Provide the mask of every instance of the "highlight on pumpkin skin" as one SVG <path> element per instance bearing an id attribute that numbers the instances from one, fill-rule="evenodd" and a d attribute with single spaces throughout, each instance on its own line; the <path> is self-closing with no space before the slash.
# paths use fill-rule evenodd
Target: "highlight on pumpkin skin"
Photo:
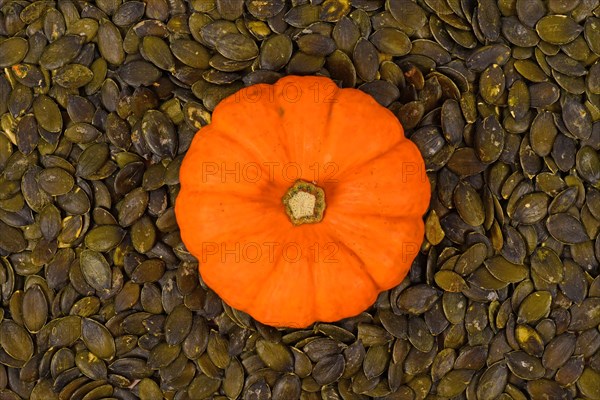
<path id="1" fill-rule="evenodd" d="M 283 327 L 305 327 L 317 321 L 330 322 L 358 314 L 373 304 L 380 292 L 398 285 L 406 275 L 421 246 L 424 234 L 423 214 L 429 206 L 430 186 L 426 176 L 424 162 L 416 146 L 406 138 L 397 118 L 368 95 L 357 89 L 340 89 L 327 77 L 285 77 L 273 85 L 260 84 L 246 88 L 222 101 L 214 110 L 212 122 L 197 133 L 183 161 L 180 173 L 181 188 L 174 208 L 183 240 L 189 251 L 199 259 L 202 279 L 229 305 L 246 312 L 262 323 Z M 320 203 L 316 189 L 322 190 L 324 209 L 319 218 L 302 223 Z M 247 171 L 259 171 L 252 180 Z"/>

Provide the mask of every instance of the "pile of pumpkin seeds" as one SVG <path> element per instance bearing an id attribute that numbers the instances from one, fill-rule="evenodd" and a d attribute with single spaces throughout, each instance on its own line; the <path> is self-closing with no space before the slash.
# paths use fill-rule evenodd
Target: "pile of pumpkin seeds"
<path id="1" fill-rule="evenodd" d="M 38 0 L 0 0 L 0 379 L 0 399 L 68 400 L 127 399 L 391 400 L 400 399 L 600 399 L 600 17 L 600 0 L 142 0 Z M 404 283 L 380 296 L 374 306 L 358 316 L 335 323 L 318 323 L 305 330 L 277 330 L 225 305 L 198 277 L 198 263 L 183 246 L 172 208 L 179 189 L 178 168 L 195 132 L 211 121 L 211 112 L 220 100 L 244 86 L 276 80 L 288 74 L 329 76 L 342 87 L 359 87 L 396 114 L 424 156 L 433 190 L 422 250 Z"/>

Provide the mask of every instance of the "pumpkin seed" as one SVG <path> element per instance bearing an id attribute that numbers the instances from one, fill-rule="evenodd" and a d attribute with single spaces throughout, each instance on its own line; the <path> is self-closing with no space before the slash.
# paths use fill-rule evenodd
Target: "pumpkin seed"
<path id="1" fill-rule="evenodd" d="M 103 226 L 98 226 L 90 230 L 85 237 L 85 243 L 89 249 L 100 252 L 106 252 L 115 248 L 121 241 L 125 235 L 125 231 L 119 227 L 114 225 L 101 225 Z"/>
<path id="2" fill-rule="evenodd" d="M 592 399 L 600 398 L 600 389 L 597 384 L 598 372 L 590 368 L 584 368 L 583 372 L 577 382 L 577 386 L 583 395 Z"/>
<path id="3" fill-rule="evenodd" d="M 500 395 L 504 390 L 506 386 L 508 378 L 508 369 L 506 364 L 504 361 L 500 361 L 493 364 L 485 370 L 485 372 L 481 375 L 477 389 L 477 398 L 482 399 L 493 399 Z"/>
<path id="4" fill-rule="evenodd" d="M 398 307 L 407 312 L 414 314 L 421 314 L 428 310 L 435 302 L 439 296 L 438 292 L 434 289 L 426 285 L 417 285 L 408 288 L 399 295 L 398 300 Z"/>
<path id="5" fill-rule="evenodd" d="M 505 133 L 498 120 L 492 116 L 491 116 L 484 119 L 481 123 L 477 123 L 476 127 L 477 133 L 475 137 L 475 147 L 477 151 L 478 158 L 485 163 L 491 163 L 497 160 L 500 156 L 504 147 Z"/>
<path id="6" fill-rule="evenodd" d="M 462 369 L 457 369 L 451 371 L 442 378 L 438 385 L 438 394 L 445 397 L 454 397 L 461 394 L 464 390 L 465 391 L 472 378 L 474 374 L 474 371 Z"/>
<path id="7" fill-rule="evenodd" d="M 518 322 L 520 323 L 524 322 L 531 323 L 539 320 L 548 316 L 550 311 L 550 306 L 552 299 L 552 297 L 550 293 L 546 291 L 538 291 L 533 293 L 532 293 L 525 298 L 519 307 L 518 316 Z"/>
<path id="8" fill-rule="evenodd" d="M 286 23 L 294 27 L 301 28 L 307 27 L 312 23 L 319 21 L 320 8 L 311 4 L 302 4 L 297 6 L 293 7 L 285 13 L 284 20 Z"/>
<path id="9" fill-rule="evenodd" d="M 80 258 L 80 265 L 83 276 L 88 284 L 95 289 L 99 291 L 105 290 L 109 290 L 111 286 L 112 274 L 110 267 L 103 255 L 93 250 L 87 250 L 82 252 Z"/>
<path id="10" fill-rule="evenodd" d="M 29 49 L 29 45 L 28 41 L 22 38 L 18 37 L 13 37 L 5 40 L 0 43 L 0 59 L 2 59 L 2 62 L 0 62 L 0 68 L 5 68 L 20 63 L 25 57 Z"/>
<path id="11" fill-rule="evenodd" d="M 541 18 L 537 23 L 535 27 L 536 31 L 542 40 L 552 44 L 565 44 L 570 42 L 576 38 L 584 29 L 570 17 L 563 15 L 549 15 Z"/>
<path id="12" fill-rule="evenodd" d="M 580 303 L 582 304 L 576 304 L 570 307 L 569 310 L 571 317 L 569 328 L 576 330 L 584 330 L 594 326 L 596 321 L 600 318 L 598 311 L 597 302 L 595 298 L 587 298 Z"/>
<path id="13" fill-rule="evenodd" d="M 373 81 L 376 77 L 379 68 L 378 55 L 376 48 L 373 44 L 364 38 L 360 38 L 356 44 L 353 53 L 353 58 L 355 61 L 355 66 L 357 74 L 365 81 Z"/>
<path id="14" fill-rule="evenodd" d="M 22 302 L 23 320 L 25 326 L 30 333 L 37 333 L 45 325 L 48 315 L 48 309 L 47 300 L 43 291 L 38 284 L 31 286 L 24 293 Z"/>
<path id="15" fill-rule="evenodd" d="M 275 370 L 283 372 L 288 372 L 292 371 L 293 363 L 293 359 L 292 355 L 286 347 L 280 344 L 261 340 L 257 341 L 257 353 L 266 365 Z"/>
<path id="16" fill-rule="evenodd" d="M 369 39 L 377 48 L 382 53 L 394 56 L 402 56 L 409 53 L 412 47 L 412 43 L 406 34 L 400 30 L 392 28 L 381 28 L 372 34 Z"/>
<path id="17" fill-rule="evenodd" d="M 39 126 L 47 131 L 51 133 L 57 133 L 61 131 L 63 124 L 61 113 L 56 103 L 50 98 L 44 95 L 37 96 L 33 103 L 33 107 L 34 115 Z"/>
<path id="18" fill-rule="evenodd" d="M 531 356 L 539 357 L 543 355 L 544 349 L 544 342 L 540 334 L 536 330 L 525 324 L 520 324 L 516 326 L 515 333 L 515 338 L 521 349 Z"/>
<path id="19" fill-rule="evenodd" d="M 507 365 L 513 374 L 519 378 L 531 381 L 539 379 L 543 377 L 545 373 L 545 370 L 539 358 L 530 355 L 521 351 L 514 351 L 516 352 L 511 352 L 506 355 Z"/>
<path id="20" fill-rule="evenodd" d="M 81 36 L 71 35 L 65 35 L 46 46 L 40 57 L 39 62 L 42 67 L 50 70 L 54 70 L 68 64 L 75 59 L 82 47 L 83 39 Z"/>
<path id="21" fill-rule="evenodd" d="M 565 390 L 562 388 L 555 382 L 545 379 L 539 379 L 541 380 L 529 381 L 527 384 L 527 391 L 531 397 L 548 396 L 554 398 L 560 399 L 567 398 L 568 396 Z"/>
<path id="22" fill-rule="evenodd" d="M 155 36 L 145 36 L 142 40 L 140 48 L 140 52 L 144 58 L 159 68 L 165 70 L 173 71 L 175 66 L 175 59 L 167 43 L 160 38 Z"/>
<path id="23" fill-rule="evenodd" d="M 574 351 L 576 337 L 570 333 L 564 333 L 564 334 L 557 336 L 549 342 L 544 352 L 542 360 L 545 368 L 555 370 L 559 368 L 567 361 Z"/>
<path id="24" fill-rule="evenodd" d="M 496 102 L 504 92 L 506 83 L 504 74 L 501 68 L 496 64 L 494 64 L 483 71 L 479 82 L 481 95 L 485 101 L 491 104 Z"/>
<path id="25" fill-rule="evenodd" d="M 150 63 L 142 60 L 135 60 L 121 65 L 118 72 L 119 76 L 128 84 L 134 87 L 145 86 L 149 86 L 158 80 L 161 75 L 160 70 Z"/>
<path id="26" fill-rule="evenodd" d="M 548 217 L 546 224 L 549 233 L 557 240 L 564 243 L 568 243 L 572 244 L 577 243 L 581 243 L 589 239 L 580 221 L 571 215 L 566 213 L 558 213 Z"/>
<path id="27" fill-rule="evenodd" d="M 180 303 L 172 309 L 165 321 L 165 337 L 168 344 L 175 345 L 184 341 L 189 333 L 193 324 L 193 318 L 189 309 Z"/>
<path id="28" fill-rule="evenodd" d="M 389 10 L 395 19 L 411 32 L 415 32 L 425 25 L 427 20 L 427 16 L 423 9 L 415 3 L 405 0 L 387 0 L 386 6 Z"/>
<path id="29" fill-rule="evenodd" d="M 3 349 L 8 356 L 23 362 L 28 361 L 32 356 L 34 351 L 34 347 L 32 339 L 28 332 L 20 325 L 11 320 L 5 320 L 0 323 L 0 339 L 3 344 Z"/>
<path id="30" fill-rule="evenodd" d="M 557 254 L 551 249 L 547 247 L 539 247 L 534 253 L 531 258 L 531 265 L 532 271 L 536 273 L 539 277 L 549 283 L 560 283 L 563 279 L 563 266 L 561 261 Z"/>
<path id="31" fill-rule="evenodd" d="M 505 282 L 511 283 L 520 282 L 528 276 L 528 270 L 522 265 L 514 264 L 508 261 L 503 256 L 499 256 L 486 260 L 484 264 L 488 270 L 495 278 Z"/>
<path id="32" fill-rule="evenodd" d="M 216 44 L 217 51 L 223 56 L 236 61 L 243 61 L 250 60 L 258 56 L 258 48 L 254 41 L 253 41 L 247 37 L 240 34 L 231 33 L 220 37 Z"/>

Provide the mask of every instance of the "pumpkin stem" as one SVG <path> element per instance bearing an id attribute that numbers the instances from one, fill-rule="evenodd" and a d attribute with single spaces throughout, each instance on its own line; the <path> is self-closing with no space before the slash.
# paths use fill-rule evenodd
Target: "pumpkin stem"
<path id="1" fill-rule="evenodd" d="M 325 200 L 325 194 L 323 189 L 312 183 L 302 180 L 297 180 L 287 191 L 282 200 L 285 207 L 285 211 L 293 225 L 297 226 L 308 223 L 317 223 L 321 221 L 326 207 Z"/>

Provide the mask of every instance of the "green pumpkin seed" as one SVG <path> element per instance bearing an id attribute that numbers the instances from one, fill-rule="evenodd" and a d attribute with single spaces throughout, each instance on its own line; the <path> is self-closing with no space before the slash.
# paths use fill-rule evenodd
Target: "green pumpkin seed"
<path id="1" fill-rule="evenodd" d="M 28 41 L 22 38 L 18 37 L 13 37 L 0 42 L 0 59 L 2 60 L 0 63 L 0 68 L 10 67 L 21 62 L 25 57 L 29 49 L 29 45 Z"/>
<path id="2" fill-rule="evenodd" d="M 526 324 L 520 324 L 516 326 L 515 333 L 515 338 L 521 349 L 531 356 L 539 357 L 543 355 L 544 349 L 544 342 L 541 336 L 537 331 Z"/>
<path id="3" fill-rule="evenodd" d="M 407 54 L 410 52 L 413 45 L 407 35 L 401 31 L 393 28 L 383 28 L 374 32 L 369 39 L 377 48 L 382 53 L 394 56 L 402 56 Z"/>
<path id="4" fill-rule="evenodd" d="M 505 135 L 506 135 L 498 120 L 494 116 L 490 116 L 481 121 L 476 124 L 475 149 L 476 149 L 478 158 L 485 163 L 491 163 L 497 160 L 500 156 L 504 147 Z"/>
<path id="5" fill-rule="evenodd" d="M 162 396 L 162 392 L 159 386 L 155 381 L 148 378 L 144 378 L 138 383 L 139 393 L 139 398 L 142 400 L 148 400 L 158 398 Z"/>
<path id="6" fill-rule="evenodd" d="M 537 23 L 535 27 L 536 31 L 542 40 L 552 44 L 565 44 L 570 42 L 576 38 L 584 29 L 570 17 L 563 15 L 549 15 L 541 18 Z"/>
<path id="7" fill-rule="evenodd" d="M 552 298 L 551 293 L 544 291 L 537 291 L 527 296 L 522 302 L 519 307 L 518 314 L 518 322 L 520 323 L 524 322 L 529 323 L 535 322 L 549 315 Z"/>
<path id="8" fill-rule="evenodd" d="M 589 238 L 582 225 L 581 222 L 569 214 L 565 213 L 558 213 L 548 217 L 546 221 L 546 226 L 551 235 L 557 240 L 563 243 L 568 243 L 570 244 L 586 242 Z"/>
<path id="9" fill-rule="evenodd" d="M 576 168 L 579 174 L 583 179 L 591 184 L 595 184 L 600 181 L 600 159 L 596 150 L 595 150 L 589 146 L 584 146 L 577 152 L 576 157 Z"/>
<path id="10" fill-rule="evenodd" d="M 88 68 L 79 64 L 69 64 L 59 69 L 54 77 L 54 81 L 61 86 L 68 89 L 74 89 L 82 87 L 88 84 L 93 78 L 93 72 Z"/>
<path id="11" fill-rule="evenodd" d="M 106 252 L 115 248 L 123 239 L 126 232 L 118 226 L 114 225 L 101 225 L 103 226 L 98 226 L 90 230 L 85 237 L 85 244 L 89 249 L 100 252 Z"/>
<path id="12" fill-rule="evenodd" d="M 474 374 L 474 371 L 467 370 L 463 369 L 458 369 L 451 371 L 442 378 L 438 385 L 438 394 L 445 397 L 454 397 L 459 395 L 465 391 L 472 378 Z"/>
<path id="13" fill-rule="evenodd" d="M 320 19 L 324 21 L 332 22 L 336 22 L 346 15 L 350 10 L 351 2 L 346 0 L 327 0 L 323 2 L 320 14 Z"/>
<path id="14" fill-rule="evenodd" d="M 514 351 L 516 352 L 511 352 L 506 355 L 507 365 L 513 374 L 519 378 L 531 381 L 539 379 L 543 377 L 545 373 L 545 369 L 542 365 L 541 361 L 538 358 L 521 351 Z"/>
<path id="15" fill-rule="evenodd" d="M 160 156 L 165 157 L 169 156 L 174 157 L 177 145 L 177 140 L 175 131 L 172 123 L 162 112 L 155 110 L 149 110 L 144 115 L 142 122 L 142 129 L 144 137 L 151 151 Z"/>
<path id="16" fill-rule="evenodd" d="M 511 283 L 520 282 L 528 276 L 528 271 L 525 266 L 512 263 L 508 261 L 503 257 L 498 256 L 487 260 L 484 263 L 489 272 L 496 278 L 504 282 Z"/>
<path id="17" fill-rule="evenodd" d="M 397 21 L 403 25 L 410 33 L 418 30 L 425 25 L 427 18 L 426 14 L 422 8 L 417 4 L 407 0 L 387 0 L 386 6 Z"/>
<path id="18" fill-rule="evenodd" d="M 474 149 L 469 147 L 462 147 L 455 150 L 447 164 L 449 169 L 456 174 L 463 176 L 470 176 L 475 175 L 481 172 L 485 169 L 485 164 L 478 158 Z"/>
<path id="19" fill-rule="evenodd" d="M 360 37 L 360 32 L 358 27 L 353 21 L 353 20 L 345 16 L 336 23 L 332 31 L 332 37 L 336 43 L 339 50 L 344 52 L 347 54 L 351 54 L 357 42 Z"/>
<path id="20" fill-rule="evenodd" d="M 122 65 L 118 72 L 120 77 L 128 84 L 135 87 L 144 86 L 148 86 L 158 80 L 161 74 L 159 70 L 152 64 L 141 60 L 135 60 Z"/>
<path id="21" fill-rule="evenodd" d="M 525 195 L 519 199 L 515 205 L 515 210 L 513 214 L 513 218 L 520 223 L 525 224 L 534 224 L 544 219 L 547 215 L 548 205 L 550 200 L 546 194 L 539 192 L 525 194 Z"/>
<path id="22" fill-rule="evenodd" d="M 332 78 L 340 81 L 342 87 L 354 87 L 357 79 L 355 66 L 354 66 L 350 57 L 340 50 L 335 50 L 326 60 L 326 67 L 330 72 Z"/>
<path id="23" fill-rule="evenodd" d="M 193 322 L 192 312 L 183 305 L 177 305 L 168 316 L 165 322 L 165 336 L 168 344 L 175 345 L 183 342 L 191 330 Z"/>
<path id="24" fill-rule="evenodd" d="M 259 340 L 256 344 L 257 353 L 260 358 L 268 367 L 281 372 L 291 372 L 293 369 L 294 360 L 292 355 L 288 349 L 283 345 L 279 343 L 275 343 L 264 340 Z"/>
<path id="25" fill-rule="evenodd" d="M 550 154 L 557 133 L 557 129 L 552 118 L 551 112 L 542 112 L 537 114 L 531 125 L 530 136 L 530 143 L 533 150 L 539 156 L 544 157 Z"/>
<path id="26" fill-rule="evenodd" d="M 575 348 L 575 344 L 576 338 L 574 334 L 570 333 L 565 333 L 555 337 L 548 344 L 543 355 L 542 360 L 544 367 L 551 370 L 555 370 L 561 367 L 570 357 L 572 355 Z"/>
<path id="27" fill-rule="evenodd" d="M 485 372 L 481 375 L 477 389 L 477 399 L 493 399 L 501 394 L 506 386 L 508 378 L 508 369 L 506 364 L 504 361 L 500 361 L 493 364 L 485 370 Z"/>
<path id="28" fill-rule="evenodd" d="M 302 75 L 306 75 L 315 73 L 320 70 L 323 66 L 325 62 L 325 58 L 321 56 L 315 56 L 307 54 L 301 52 L 297 52 L 290 60 L 287 67 L 287 71 L 289 74 Z"/>
<path id="29" fill-rule="evenodd" d="M 505 76 L 500 67 L 496 63 L 483 71 L 479 82 L 481 95 L 485 101 L 491 104 L 495 103 L 503 93 L 505 89 Z"/>
<path id="30" fill-rule="evenodd" d="M 81 270 L 87 283 L 95 289 L 99 291 L 110 289 L 112 280 L 112 273 L 109 265 L 103 255 L 95 251 L 87 250 L 81 253 L 80 260 Z"/>
<path id="31" fill-rule="evenodd" d="M 125 53 L 122 46 L 123 40 L 121 34 L 116 26 L 111 22 L 105 19 L 100 21 L 97 34 L 98 42 L 98 49 L 104 60 L 108 63 L 114 65 L 122 65 L 125 59 Z"/>
<path id="32" fill-rule="evenodd" d="M 536 273 L 539 277 L 549 283 L 557 283 L 562 281 L 563 277 L 563 266 L 561 261 L 557 254 L 551 249 L 547 247 L 542 247 L 535 250 L 531 258 L 531 265 L 532 271 Z"/>
<path id="33" fill-rule="evenodd" d="M 426 285 L 417 285 L 408 288 L 401 293 L 397 300 L 399 308 L 407 312 L 414 314 L 421 314 L 428 310 L 435 302 L 439 296 L 438 292 L 434 289 Z"/>
<path id="34" fill-rule="evenodd" d="M 584 361 L 583 356 L 575 356 L 570 359 L 558 370 L 555 376 L 555 379 L 560 385 L 567 386 L 576 382 L 580 377 L 583 372 L 584 368 Z"/>
<path id="35" fill-rule="evenodd" d="M 71 35 L 66 35 L 47 45 L 40 57 L 39 62 L 42 67 L 50 70 L 54 70 L 68 64 L 75 59 L 82 47 L 83 43 L 83 39 L 81 36 Z"/>
<path id="36" fill-rule="evenodd" d="M 436 273 L 434 278 L 436 283 L 439 287 L 445 291 L 450 292 L 460 292 L 466 288 L 466 283 L 462 277 L 456 273 L 452 271 L 440 271 Z"/>
<path id="37" fill-rule="evenodd" d="M 216 48 L 219 53 L 225 57 L 237 61 L 244 61 L 253 59 L 257 57 L 259 53 L 258 48 L 253 40 L 243 35 L 234 33 L 222 35 L 216 43 Z"/>
<path id="38" fill-rule="evenodd" d="M 455 189 L 453 197 L 453 201 L 463 221 L 472 226 L 480 226 L 484 221 L 484 207 L 480 197 L 474 188 L 470 185 L 460 183 Z"/>
<path id="39" fill-rule="evenodd" d="M 145 3 L 137 1 L 133 1 L 120 4 L 115 10 L 113 15 L 112 20 L 114 24 L 120 27 L 126 27 L 135 23 L 139 21 L 143 16 L 146 7 Z M 153 8 L 148 7 L 149 12 Z"/>
<path id="40" fill-rule="evenodd" d="M 374 45 L 366 39 L 362 38 L 357 42 L 353 52 L 353 58 L 357 74 L 365 81 L 371 81 L 375 79 L 379 68 L 378 54 Z"/>
<path id="41" fill-rule="evenodd" d="M 256 18 L 260 20 L 265 20 L 273 17 L 280 13 L 284 9 L 285 5 L 284 1 L 276 1 L 265 3 L 259 0 L 252 0 L 245 3 L 249 12 Z"/>
<path id="42" fill-rule="evenodd" d="M 25 290 L 23 297 L 22 307 L 23 313 L 23 321 L 25 326 L 29 332 L 34 333 L 39 332 L 46 322 L 48 315 L 48 307 L 47 300 L 40 286 L 38 285 L 34 285 Z"/>
<path id="43" fill-rule="evenodd" d="M 336 356 L 325 357 L 315 364 L 312 374 L 316 382 L 320 385 L 326 385 L 334 382 L 339 379 L 342 375 L 344 371 L 344 357 L 341 355 L 334 355 Z"/>
<path id="44" fill-rule="evenodd" d="M 305 53 L 310 55 L 321 56 L 326 56 L 332 53 L 335 49 L 335 44 L 334 40 L 329 37 L 314 33 L 315 34 L 310 34 L 304 35 L 298 38 L 296 42 L 300 50 Z"/>
<path id="45" fill-rule="evenodd" d="M 391 354 L 390 353 L 387 345 L 381 345 L 379 346 L 371 346 L 366 353 L 365 358 L 363 364 L 363 371 L 367 379 L 372 379 L 381 375 L 386 371 Z"/>
<path id="46" fill-rule="evenodd" d="M 290 10 L 285 13 L 284 20 L 286 23 L 294 27 L 300 28 L 304 28 L 308 26 L 313 23 L 318 21 L 320 16 L 320 8 L 311 4 L 302 4 L 291 8 Z"/>
<path id="47" fill-rule="evenodd" d="M 62 168 L 54 167 L 52 168 L 48 168 L 40 171 L 37 177 L 39 186 L 51 196 L 59 196 L 68 193 L 74 186 L 74 177 Z"/>
<path id="48" fill-rule="evenodd" d="M 300 379 L 296 376 L 291 374 L 287 374 L 278 379 L 276 383 L 274 384 L 272 392 L 272 398 L 275 400 L 281 400 L 293 398 L 300 398 L 302 389 L 301 388 L 301 383 Z"/>
<path id="49" fill-rule="evenodd" d="M 147 36 L 142 39 L 140 48 L 140 52 L 145 59 L 149 61 L 157 67 L 164 70 L 173 71 L 175 67 L 175 59 L 168 44 L 160 38 L 155 36 Z"/>
<path id="50" fill-rule="evenodd" d="M 590 368 L 585 367 L 580 378 L 577 382 L 577 386 L 583 395 L 591 399 L 596 399 L 600 398 L 600 388 L 597 383 L 600 374 L 596 371 Z"/>
<path id="51" fill-rule="evenodd" d="M 174 57 L 176 58 L 185 64 L 193 68 L 204 69 L 208 68 L 209 64 L 210 55 L 208 51 L 205 47 L 193 40 L 178 39 L 170 42 L 170 49 Z"/>
<path id="52" fill-rule="evenodd" d="M 57 104 L 49 97 L 44 95 L 38 95 L 33 102 L 33 107 L 34 115 L 39 126 L 51 133 L 58 133 L 62 130 L 63 122 L 61 114 Z"/>
<path id="53" fill-rule="evenodd" d="M 540 380 L 530 381 L 527 384 L 527 391 L 531 397 L 546 397 L 560 399 L 564 399 L 568 398 L 567 392 L 562 388 L 555 382 L 545 379 L 538 379 Z"/>
<path id="54" fill-rule="evenodd" d="M 32 339 L 28 332 L 20 325 L 11 320 L 5 319 L 0 324 L 0 339 L 2 343 L 2 347 L 8 356 L 23 362 L 28 361 L 32 356 L 34 351 L 34 347 Z"/>

